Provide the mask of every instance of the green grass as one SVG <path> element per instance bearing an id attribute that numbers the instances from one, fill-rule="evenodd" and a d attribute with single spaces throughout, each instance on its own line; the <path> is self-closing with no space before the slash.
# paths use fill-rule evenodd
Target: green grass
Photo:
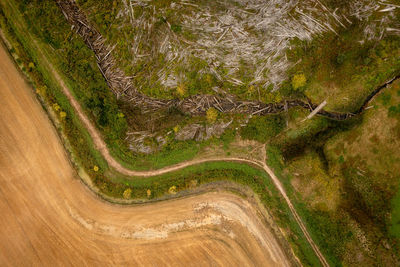
<path id="1" fill-rule="evenodd" d="M 321 251 L 327 260 L 332 266 L 336 266 L 340 265 L 340 261 L 332 251 L 332 234 L 337 236 L 337 234 L 342 232 L 343 229 L 335 228 L 335 225 L 325 216 L 308 210 L 300 199 L 299 199 L 290 182 L 290 175 L 284 173 L 285 163 L 283 159 L 282 154 L 278 147 L 270 145 L 266 147 L 267 159 L 267 164 L 271 167 L 275 174 L 283 184 L 287 194 L 291 200 L 300 216 L 305 224 L 312 238 L 316 244 L 318 244 Z M 316 262 L 310 262 L 310 266 L 315 266 Z M 311 251 L 307 252 L 311 254 Z"/>
<path id="2" fill-rule="evenodd" d="M 398 147 L 398 138 L 400 134 L 400 116 L 398 110 L 400 99 L 400 83 L 396 82 L 370 103 L 373 108 L 365 111 L 364 115 L 345 122 L 336 122 L 317 117 L 303 123 L 297 123 L 305 115 L 289 112 L 289 128 L 271 141 L 272 145 L 267 147 L 268 165 L 272 167 L 276 175 L 280 178 L 314 240 L 333 266 L 357 264 L 368 266 L 372 265 L 391 266 L 398 260 L 399 245 L 400 207 L 399 197 L 400 171 Z M 292 183 L 295 179 L 297 184 L 295 190 Z M 336 201 L 335 206 L 329 201 Z M 313 162 L 319 162 L 316 166 Z"/>
<path id="3" fill-rule="evenodd" d="M 268 149 L 268 163 L 281 178 L 290 197 L 294 201 L 312 236 L 333 265 L 347 265 L 358 264 L 364 266 L 378 265 L 383 266 L 393 266 L 398 261 L 399 243 L 399 206 L 400 162 L 398 137 L 400 136 L 400 118 L 397 107 L 400 100 L 398 92 L 400 85 L 397 81 L 369 104 L 374 107 L 365 111 L 363 115 L 353 121 L 345 122 L 316 121 L 298 125 L 287 132 L 286 136 L 273 142 L 276 146 Z M 292 183 L 296 184 L 296 189 L 291 191 Z M 295 152 L 288 150 L 294 144 Z M 335 206 L 330 202 L 335 201 Z"/>
<path id="4" fill-rule="evenodd" d="M 111 154 L 120 164 L 129 169 L 136 170 L 142 170 L 157 169 L 176 164 L 180 162 L 189 160 L 194 158 L 199 152 L 201 147 L 205 145 L 204 142 L 202 145 L 198 144 L 193 141 L 192 142 L 174 142 L 173 144 L 169 144 L 162 151 L 153 153 L 148 155 L 135 155 L 130 151 L 122 152 L 120 148 L 116 146 L 109 146 Z"/>

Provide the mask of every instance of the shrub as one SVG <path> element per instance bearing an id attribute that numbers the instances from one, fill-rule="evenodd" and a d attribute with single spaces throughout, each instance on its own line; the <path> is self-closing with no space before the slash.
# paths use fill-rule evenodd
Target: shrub
<path id="1" fill-rule="evenodd" d="M 36 93 L 40 95 L 45 97 L 46 95 L 47 87 L 45 86 L 40 86 L 36 88 Z"/>
<path id="2" fill-rule="evenodd" d="M 33 70 L 35 66 L 36 65 L 32 62 L 31 61 L 28 65 L 29 70 Z"/>
<path id="3" fill-rule="evenodd" d="M 177 193 L 176 188 L 177 190 L 176 186 L 171 186 L 168 191 L 169 193 L 174 195 L 175 194 Z"/>
<path id="4" fill-rule="evenodd" d="M 53 108 L 55 111 L 59 111 L 60 110 L 60 106 L 56 103 L 54 105 L 53 103 Z"/>
<path id="5" fill-rule="evenodd" d="M 253 117 L 246 126 L 242 128 L 241 132 L 241 136 L 246 139 L 255 140 L 264 143 L 270 138 L 275 136 L 285 127 L 285 122 L 283 118 L 279 115 L 270 115 L 272 116 Z"/>
<path id="6" fill-rule="evenodd" d="M 391 106 L 388 110 L 388 116 L 391 117 L 398 117 L 396 116 L 400 115 L 400 104 L 396 106 Z"/>
<path id="7" fill-rule="evenodd" d="M 171 30 L 175 32 L 176 33 L 178 33 L 182 31 L 182 27 L 181 25 L 173 24 L 171 26 Z"/>
<path id="8" fill-rule="evenodd" d="M 294 90 L 297 90 L 305 86 L 307 81 L 305 75 L 303 74 L 297 74 L 293 76 L 292 81 L 292 86 Z"/>
<path id="9" fill-rule="evenodd" d="M 179 97 L 184 97 L 186 93 L 186 86 L 183 84 L 179 84 L 176 89 L 176 91 Z"/>
<path id="10" fill-rule="evenodd" d="M 214 123 L 216 120 L 218 116 L 218 111 L 214 108 L 209 108 L 206 113 L 206 117 L 208 122 L 210 123 Z"/>
<path id="11" fill-rule="evenodd" d="M 123 197 L 124 199 L 128 199 L 131 198 L 132 190 L 131 188 L 126 188 L 128 189 L 125 189 L 123 193 Z"/>

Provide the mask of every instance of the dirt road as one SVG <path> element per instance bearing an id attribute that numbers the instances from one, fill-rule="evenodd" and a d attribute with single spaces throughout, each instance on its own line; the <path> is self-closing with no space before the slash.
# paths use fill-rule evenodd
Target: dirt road
<path id="1" fill-rule="evenodd" d="M 140 206 L 123 206 L 113 205 L 100 200 L 77 179 L 54 129 L 43 111 L 2 47 L 0 51 L 0 189 L 0 265 L 22 266 L 27 265 L 72 265 L 76 266 L 89 265 L 240 265 L 289 266 L 290 263 L 268 227 L 261 221 L 256 209 L 243 199 L 228 193 L 209 193 L 182 199 Z"/>
<path id="2" fill-rule="evenodd" d="M 130 170 L 124 167 L 111 156 L 107 147 L 103 139 L 95 127 L 83 111 L 80 105 L 70 92 L 63 80 L 36 43 L 34 39 L 32 39 L 37 48 L 42 61 L 47 66 L 59 83 L 64 93 L 67 97 L 74 108 L 78 116 L 88 131 L 92 138 L 96 149 L 98 149 L 109 165 L 121 173 L 128 175 L 135 176 L 149 177 L 177 170 L 189 166 L 205 162 L 216 161 L 234 161 L 256 165 L 265 170 L 270 176 L 275 185 L 286 201 L 295 219 L 313 250 L 323 266 L 329 266 L 329 264 L 313 240 L 308 231 L 301 218 L 298 214 L 286 193 L 281 183 L 270 168 L 266 165 L 265 161 L 259 161 L 237 158 L 216 158 L 198 159 L 181 163 L 171 166 L 156 170 L 144 171 L 140 171 Z"/>
<path id="3" fill-rule="evenodd" d="M 207 162 L 216 161 L 232 161 L 246 163 L 256 165 L 263 169 L 268 173 L 276 187 L 284 198 L 295 219 L 313 250 L 323 266 L 327 267 L 329 264 L 313 240 L 301 218 L 298 214 L 294 206 L 287 195 L 285 190 L 279 179 L 278 179 L 269 166 L 266 165 L 265 161 L 260 161 L 238 158 L 226 157 L 199 159 L 183 162 L 178 164 L 155 170 L 143 171 L 137 171 L 128 169 L 123 166 L 112 157 L 103 139 L 95 127 L 83 111 L 80 105 L 72 95 L 60 76 L 44 56 L 43 59 L 51 69 L 54 76 L 58 81 L 68 99 L 91 136 L 95 146 L 101 153 L 110 166 L 119 172 L 126 175 L 133 176 L 149 177 L 163 174 L 181 169 L 190 166 Z"/>

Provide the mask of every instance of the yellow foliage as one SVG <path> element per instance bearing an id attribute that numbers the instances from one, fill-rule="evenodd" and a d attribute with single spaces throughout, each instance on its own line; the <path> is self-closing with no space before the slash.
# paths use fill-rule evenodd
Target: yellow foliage
<path id="1" fill-rule="evenodd" d="M 209 108 L 206 113 L 206 117 L 208 122 L 210 123 L 214 123 L 216 120 L 218 116 L 218 111 L 214 108 Z"/>
<path id="2" fill-rule="evenodd" d="M 41 86 L 36 88 L 36 93 L 40 95 L 45 95 L 46 93 L 46 86 Z"/>
<path id="3" fill-rule="evenodd" d="M 177 94 L 181 97 L 183 97 L 186 93 L 186 86 L 183 84 L 179 84 L 176 89 Z"/>
<path id="4" fill-rule="evenodd" d="M 147 197 L 150 197 L 151 195 L 151 190 L 149 189 L 147 189 L 146 194 L 147 192 Z"/>
<path id="5" fill-rule="evenodd" d="M 60 116 L 62 119 L 66 117 L 67 113 L 66 115 L 66 112 L 62 111 L 60 112 Z"/>
<path id="6" fill-rule="evenodd" d="M 176 186 L 171 186 L 168 191 L 170 194 L 176 194 L 177 193 L 176 190 Z"/>
<path id="7" fill-rule="evenodd" d="M 282 96 L 279 92 L 275 95 L 275 99 L 274 99 L 276 103 L 278 103 L 282 101 L 283 100 Z"/>
<path id="8" fill-rule="evenodd" d="M 95 172 L 99 171 L 99 167 L 96 165 L 94 165 L 93 169 Z"/>
<path id="9" fill-rule="evenodd" d="M 123 193 L 123 197 L 124 199 L 128 199 L 131 198 L 132 190 L 131 188 L 127 188 Z"/>
<path id="10" fill-rule="evenodd" d="M 124 114 L 121 112 L 119 112 L 118 115 L 119 118 L 124 118 Z"/>
<path id="11" fill-rule="evenodd" d="M 307 80 L 306 79 L 305 75 L 303 74 L 297 74 L 293 76 L 292 81 L 292 85 L 293 89 L 297 90 L 298 89 L 304 86 L 305 86 Z"/>
<path id="12" fill-rule="evenodd" d="M 272 102 L 276 99 L 274 99 L 274 96 L 271 92 L 267 92 L 269 93 L 266 93 L 265 97 L 265 101 L 268 102 Z"/>
<path id="13" fill-rule="evenodd" d="M 178 125 L 174 127 L 173 130 L 176 134 L 179 130 L 179 126 Z"/>
<path id="14" fill-rule="evenodd" d="M 30 69 L 33 69 L 35 66 L 33 62 L 30 62 L 28 65 L 29 70 Z"/>
<path id="15" fill-rule="evenodd" d="M 55 111 L 59 111 L 60 110 L 60 106 L 56 103 L 54 105 L 53 103 L 53 108 Z"/>

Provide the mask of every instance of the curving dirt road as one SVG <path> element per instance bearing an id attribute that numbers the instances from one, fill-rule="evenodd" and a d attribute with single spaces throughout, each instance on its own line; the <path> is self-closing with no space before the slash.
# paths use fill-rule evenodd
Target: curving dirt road
<path id="1" fill-rule="evenodd" d="M 305 225 L 296 211 L 281 183 L 271 169 L 266 165 L 265 161 L 260 161 L 238 158 L 232 158 L 228 157 L 220 158 L 216 158 L 198 159 L 181 163 L 171 166 L 156 170 L 140 171 L 131 170 L 124 167 L 111 156 L 107 147 L 103 139 L 98 131 L 83 111 L 80 105 L 70 92 L 63 80 L 36 43 L 35 43 L 43 64 L 47 65 L 48 68 L 56 79 L 75 110 L 78 116 L 88 131 L 93 140 L 95 146 L 101 153 L 110 166 L 121 173 L 129 176 L 148 177 L 166 173 L 190 166 L 206 162 L 217 161 L 233 161 L 256 165 L 257 166 L 265 170 L 269 175 L 275 185 L 286 201 L 295 219 L 313 250 L 323 266 L 329 266 L 328 262 L 320 251 L 318 247 L 312 239 Z"/>
<path id="2" fill-rule="evenodd" d="M 199 159 L 184 162 L 171 166 L 166 167 L 161 169 L 145 171 L 137 171 L 128 169 L 124 167 L 111 156 L 107 147 L 103 139 L 95 127 L 83 111 L 80 105 L 72 95 L 67 87 L 55 69 L 51 68 L 54 76 L 58 81 L 68 99 L 91 136 L 94 142 L 95 146 L 101 153 L 110 166 L 119 172 L 125 175 L 143 177 L 148 177 L 163 174 L 181 169 L 190 166 L 202 163 L 216 161 L 232 161 L 246 163 L 255 165 L 265 170 L 269 175 L 277 188 L 287 203 L 295 219 L 305 236 L 308 242 L 314 251 L 323 266 L 329 266 L 327 261 L 309 234 L 305 225 L 296 211 L 280 181 L 273 172 L 266 164 L 265 161 L 260 161 L 238 158 L 227 157 Z M 48 65 L 52 65 L 46 60 Z"/>
<path id="3" fill-rule="evenodd" d="M 0 46 L 0 208 L 2 215 L 0 221 L 0 266 L 39 265 L 43 266 L 66 265 L 78 266 L 97 265 L 219 265 L 228 265 L 291 266 L 290 262 L 269 228 L 259 216 L 260 211 L 255 208 L 248 202 L 234 195 L 226 193 L 211 193 L 175 200 L 139 206 L 118 206 L 102 201 L 89 190 L 76 176 L 53 127 L 31 92 L 31 88 L 25 83 L 2 47 Z"/>

